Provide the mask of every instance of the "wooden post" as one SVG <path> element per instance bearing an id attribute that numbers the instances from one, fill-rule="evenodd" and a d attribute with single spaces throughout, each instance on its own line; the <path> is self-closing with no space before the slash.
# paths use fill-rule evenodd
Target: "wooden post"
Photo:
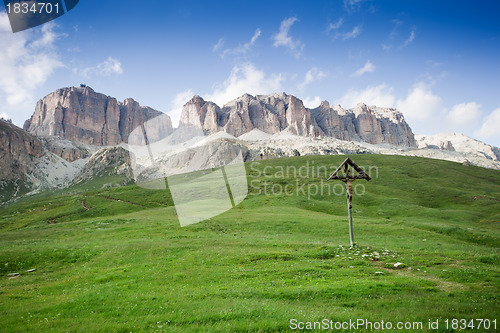
<path id="1" fill-rule="evenodd" d="M 352 195 L 353 197 L 352 188 L 352 183 L 350 179 L 346 181 L 346 192 L 347 198 L 348 218 L 349 224 L 350 242 L 350 246 L 353 247 L 354 245 L 354 234 L 353 229 L 352 208 Z"/>
<path id="2" fill-rule="evenodd" d="M 368 181 L 372 179 L 359 167 L 349 158 L 346 158 L 342 164 L 333 172 L 327 180 L 337 179 L 345 182 L 346 186 L 347 203 L 348 211 L 348 216 L 350 239 L 350 244 L 352 248 L 354 245 L 353 218 L 352 220 L 352 199 L 353 195 L 352 182 L 356 179 L 364 179 Z M 349 175 L 349 166 L 352 166 L 357 173 L 358 174 Z M 344 168 L 344 175 L 339 177 L 338 172 Z"/>

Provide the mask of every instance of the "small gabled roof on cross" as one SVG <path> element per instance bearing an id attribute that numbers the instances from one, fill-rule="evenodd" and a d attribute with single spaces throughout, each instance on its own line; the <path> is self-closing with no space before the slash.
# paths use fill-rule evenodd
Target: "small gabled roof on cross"
<path id="1" fill-rule="evenodd" d="M 343 162 L 330 176 L 327 180 L 328 181 L 332 179 L 339 179 L 345 181 L 349 180 L 362 179 L 366 179 L 367 181 L 371 180 L 371 177 L 370 177 L 358 166 L 349 158 L 346 158 Z M 351 176 L 348 172 L 348 167 L 350 166 L 358 173 L 356 174 Z M 337 174 L 344 166 L 344 173 L 345 173 L 343 177 L 339 177 Z"/>

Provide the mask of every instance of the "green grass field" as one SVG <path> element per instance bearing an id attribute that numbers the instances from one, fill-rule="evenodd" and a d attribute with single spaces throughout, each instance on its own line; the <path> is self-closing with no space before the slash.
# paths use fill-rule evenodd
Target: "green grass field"
<path id="1" fill-rule="evenodd" d="M 422 322 L 424 326 L 401 331 L 479 332 L 500 330 L 500 308 L 500 172 L 456 163 L 421 158 L 355 154 L 352 159 L 370 173 L 372 181 L 356 181 L 358 194 L 353 198 L 354 228 L 357 246 L 350 250 L 345 196 L 342 183 L 321 183 L 346 156 L 324 156 L 285 158 L 246 164 L 249 184 L 249 196 L 233 209 L 203 222 L 180 228 L 169 192 L 143 189 L 134 185 L 102 189 L 103 179 L 97 180 L 99 185 L 85 184 L 57 192 L 40 194 L 0 209 L 0 332 L 291 332 L 291 319 L 303 322 L 330 320 L 336 322 L 363 319 L 373 322 Z M 453 318 L 467 319 L 468 327 L 451 326 Z M 471 319 L 489 319 L 491 328 L 478 327 L 480 322 Z M 428 320 L 439 321 L 439 330 L 428 329 Z M 9 273 L 21 273 L 16 277 L 8 277 Z M 362 327 L 358 331 L 372 331 Z"/>

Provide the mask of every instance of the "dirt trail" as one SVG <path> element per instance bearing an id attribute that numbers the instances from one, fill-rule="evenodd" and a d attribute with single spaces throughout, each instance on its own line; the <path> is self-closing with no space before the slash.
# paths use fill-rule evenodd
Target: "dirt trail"
<path id="1" fill-rule="evenodd" d="M 87 211 L 88 211 L 91 209 L 87 206 L 86 201 L 85 199 L 81 201 L 81 204 L 83 208 Z"/>

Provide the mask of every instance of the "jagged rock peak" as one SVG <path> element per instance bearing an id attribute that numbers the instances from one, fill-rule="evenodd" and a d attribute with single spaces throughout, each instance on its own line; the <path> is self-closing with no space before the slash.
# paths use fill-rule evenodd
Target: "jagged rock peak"
<path id="1" fill-rule="evenodd" d="M 150 119 L 163 115 L 163 113 L 148 107 L 141 106 L 132 98 L 125 99 L 123 103 L 118 102 L 115 98 L 96 92 L 89 86 L 73 87 L 61 88 L 39 100 L 36 106 L 35 111 L 31 118 L 25 122 L 24 129 L 32 134 L 40 136 L 57 136 L 66 139 L 87 144 L 102 146 L 115 145 L 128 140 L 128 136 L 134 129 Z M 172 132 L 171 124 L 163 122 L 167 128 L 158 129 L 164 132 Z"/>
<path id="2" fill-rule="evenodd" d="M 324 100 L 320 103 L 319 107 L 325 109 L 330 109 L 331 107 L 328 101 Z"/>
<path id="3" fill-rule="evenodd" d="M 198 95 L 194 95 L 186 104 L 193 104 L 200 103 L 204 103 L 205 101 L 202 97 Z"/>
<path id="4" fill-rule="evenodd" d="M 294 96 L 282 92 L 269 95 L 255 95 L 245 94 L 227 103 L 221 108 L 214 103 L 203 100 L 200 96 L 195 96 L 184 106 L 181 116 L 181 124 L 189 124 L 202 127 L 206 134 L 212 134 L 221 130 L 237 137 L 256 129 L 269 134 L 273 134 L 283 131 L 302 136 L 317 137 L 327 136 L 350 141 L 363 141 L 374 144 L 388 144 L 415 147 L 416 143 L 412 132 L 401 113 L 395 109 L 372 106 L 368 106 L 364 103 L 360 103 L 352 109 L 343 109 L 339 104 L 332 108 L 327 101 L 323 101 L 318 108 L 310 109 L 306 108 L 301 100 Z"/>
<path id="5" fill-rule="evenodd" d="M 122 104 L 126 106 L 129 105 L 139 105 L 139 103 L 132 98 L 126 98 L 123 103 L 118 103 L 121 104 Z"/>

